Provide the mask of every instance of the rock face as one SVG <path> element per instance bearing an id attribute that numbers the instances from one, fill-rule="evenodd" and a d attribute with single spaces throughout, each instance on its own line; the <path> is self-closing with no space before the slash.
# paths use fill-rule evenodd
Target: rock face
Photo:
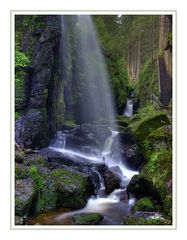
<path id="1" fill-rule="evenodd" d="M 59 22 L 58 17 L 54 17 L 49 21 L 54 21 L 54 25 L 49 25 L 47 20 L 46 27 L 35 36 L 34 34 L 33 37 L 37 36 L 32 65 L 26 68 L 27 74 L 27 81 L 25 81 L 25 87 L 27 94 L 27 100 L 20 118 L 16 122 L 16 142 L 25 147 L 35 149 L 49 144 L 50 138 L 63 124 L 64 112 L 63 87 L 61 79 L 62 73 L 59 72 L 59 47 L 60 41 Z"/>

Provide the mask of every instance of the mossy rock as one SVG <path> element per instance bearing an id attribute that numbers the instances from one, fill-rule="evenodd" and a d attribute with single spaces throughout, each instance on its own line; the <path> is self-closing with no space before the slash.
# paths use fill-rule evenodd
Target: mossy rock
<path id="1" fill-rule="evenodd" d="M 153 202 L 148 198 L 144 197 L 144 198 L 139 199 L 132 208 L 133 213 L 134 212 L 141 211 L 149 211 L 147 212 L 155 211 L 156 209 L 156 207 L 155 207 Z"/>
<path id="2" fill-rule="evenodd" d="M 23 180 L 18 180 L 16 181 L 15 190 L 15 214 L 22 217 L 28 214 L 34 199 L 36 195 L 36 193 L 34 189 L 33 182 L 31 179 L 21 179 Z"/>
<path id="3" fill-rule="evenodd" d="M 86 205 L 88 196 L 90 195 L 90 185 L 91 183 L 88 177 L 89 176 L 84 176 L 81 174 L 62 168 L 60 169 L 56 169 L 51 172 L 51 175 L 53 183 L 57 193 L 57 203 L 59 207 L 79 208 L 83 208 Z"/>
<path id="4" fill-rule="evenodd" d="M 171 154 L 172 154 L 171 150 L 164 150 L 166 151 L 160 150 L 162 151 L 152 152 L 149 154 L 149 158 L 147 162 L 142 169 L 140 175 L 140 177 L 142 177 L 148 181 L 152 184 L 159 194 L 161 199 L 165 215 L 169 215 L 171 214 L 172 204 L 172 195 L 170 183 L 172 178 L 172 158 Z"/>
<path id="5" fill-rule="evenodd" d="M 98 225 L 103 219 L 103 218 L 102 214 L 98 213 L 80 213 L 82 214 L 77 214 L 72 217 L 73 221 L 73 224 L 78 225 Z"/>
<path id="6" fill-rule="evenodd" d="M 130 127 L 130 128 L 132 132 L 135 136 L 140 142 L 144 141 L 145 138 L 151 134 L 151 132 L 160 127 L 166 125 L 170 124 L 170 121 L 165 113 L 161 112 L 157 112 L 152 115 L 145 117 L 142 119 L 131 124 Z"/>

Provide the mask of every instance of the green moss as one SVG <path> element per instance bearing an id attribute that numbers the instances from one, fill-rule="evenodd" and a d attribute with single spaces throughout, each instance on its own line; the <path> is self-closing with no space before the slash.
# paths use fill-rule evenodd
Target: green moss
<path id="1" fill-rule="evenodd" d="M 87 181 L 83 176 L 77 173 L 63 169 L 56 169 L 51 172 L 52 180 L 53 178 L 54 185 L 58 193 L 59 205 L 65 207 L 80 208 L 85 206 L 87 199 L 88 182 Z"/>
<path id="2" fill-rule="evenodd" d="M 155 209 L 155 207 L 152 201 L 148 198 L 144 197 L 144 198 L 139 199 L 132 208 L 133 213 L 134 212 L 139 211 L 154 211 Z"/>
<path id="3" fill-rule="evenodd" d="M 64 125 L 70 128 L 75 128 L 77 125 L 75 121 L 71 120 L 66 120 L 64 123 Z"/>
<path id="4" fill-rule="evenodd" d="M 100 213 L 85 213 L 81 214 L 77 214 L 73 216 L 73 224 L 78 225 L 96 225 L 100 223 L 102 221 L 103 217 Z"/>
<path id="5" fill-rule="evenodd" d="M 150 106 L 146 107 L 148 108 L 143 108 L 136 114 L 132 117 L 127 128 L 137 139 L 140 147 L 143 151 L 145 160 L 144 165 L 141 169 L 139 176 L 139 178 L 143 179 L 150 184 L 153 188 L 158 193 L 165 216 L 169 219 L 171 219 L 172 205 L 172 195 L 171 190 L 172 186 L 169 186 L 172 178 L 172 127 L 169 119 L 165 112 L 157 112 Z"/>
<path id="6" fill-rule="evenodd" d="M 147 136 L 148 136 L 156 129 L 164 125 L 168 125 L 170 122 L 166 114 L 162 112 L 152 112 L 144 117 L 140 113 L 138 117 L 137 115 L 137 118 L 134 117 L 131 122 L 130 129 L 132 132 L 140 142 L 143 142 Z M 142 116 L 142 118 L 139 117 Z"/>

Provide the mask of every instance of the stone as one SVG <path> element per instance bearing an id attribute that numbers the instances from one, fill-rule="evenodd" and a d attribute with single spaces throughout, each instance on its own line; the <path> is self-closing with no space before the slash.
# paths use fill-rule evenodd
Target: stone
<path id="1" fill-rule="evenodd" d="M 105 186 L 106 190 L 105 188 L 107 194 L 111 193 L 112 192 L 116 189 L 120 188 L 120 183 L 121 181 L 119 177 L 108 169 L 109 168 L 106 168 L 103 175 Z"/>
<path id="2" fill-rule="evenodd" d="M 29 212 L 29 210 L 36 195 L 36 192 L 35 192 L 33 183 L 31 179 L 23 179 L 21 180 L 16 180 L 15 187 L 15 214 L 21 217 L 27 215 Z"/>
<path id="3" fill-rule="evenodd" d="M 62 169 L 56 169 L 51 172 L 51 175 L 55 190 L 57 193 L 57 203 L 58 207 L 64 207 L 73 208 L 77 209 L 82 208 L 86 205 L 87 201 L 87 199 L 91 194 L 92 188 L 92 184 L 90 180 L 88 175 L 82 174 L 68 170 L 64 168 L 60 168 Z"/>
<path id="4" fill-rule="evenodd" d="M 154 187 L 152 183 L 150 182 L 145 178 L 139 175 L 134 175 L 127 186 L 127 191 L 128 195 L 132 195 L 137 199 L 139 199 L 144 197 L 148 197 L 148 196 L 160 203 L 161 202 L 160 197 L 157 191 Z"/>

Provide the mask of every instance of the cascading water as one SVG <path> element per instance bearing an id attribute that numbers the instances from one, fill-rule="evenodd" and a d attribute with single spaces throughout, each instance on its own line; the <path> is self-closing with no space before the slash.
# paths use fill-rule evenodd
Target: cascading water
<path id="1" fill-rule="evenodd" d="M 131 117 L 133 114 L 133 100 L 132 99 L 128 99 L 126 105 L 123 115 L 128 116 L 126 117 Z"/>
<path id="2" fill-rule="evenodd" d="M 94 162 L 92 161 L 103 163 L 114 173 L 120 176 L 122 184 L 125 182 L 122 189 L 117 189 L 107 197 L 104 193 L 105 188 L 103 180 L 99 172 L 95 170 L 99 177 L 100 181 L 100 188 L 97 196 L 93 196 L 89 199 L 85 208 L 75 211 L 63 214 L 57 217 L 55 221 L 60 221 L 65 218 L 71 216 L 76 213 L 89 212 L 99 212 L 106 216 L 115 219 L 114 224 L 120 223 L 124 215 L 129 214 L 130 205 L 126 196 L 125 201 L 121 201 L 121 195 L 127 196 L 125 187 L 133 175 L 138 173 L 127 168 L 122 159 L 120 153 L 121 148 L 119 139 L 115 137 L 118 135 L 117 128 L 114 123 L 115 117 L 115 113 L 112 94 L 109 84 L 109 77 L 106 69 L 106 65 L 98 43 L 97 36 L 92 20 L 90 16 L 83 15 L 78 17 L 74 34 L 78 45 L 79 50 L 77 56 L 77 61 L 79 65 L 77 69 L 81 69 L 77 74 L 77 79 L 80 79 L 80 74 L 81 76 L 82 83 L 79 93 L 81 97 L 79 102 L 80 106 L 80 114 L 82 122 L 94 122 L 104 120 L 110 128 L 112 134 L 106 140 L 103 151 L 98 155 L 93 156 L 70 149 L 66 149 L 66 135 L 62 132 L 58 132 L 55 138 L 51 141 L 50 148 L 56 151 L 60 151 L 64 154 L 68 154 L 74 157 L 81 157 L 87 161 Z M 113 153 L 112 148 L 114 138 L 116 147 L 115 150 L 118 154 Z M 127 111 L 129 115 L 132 114 L 132 104 L 129 99 L 129 105 L 131 109 Z M 62 31 L 66 32 L 63 16 L 62 17 Z"/>

